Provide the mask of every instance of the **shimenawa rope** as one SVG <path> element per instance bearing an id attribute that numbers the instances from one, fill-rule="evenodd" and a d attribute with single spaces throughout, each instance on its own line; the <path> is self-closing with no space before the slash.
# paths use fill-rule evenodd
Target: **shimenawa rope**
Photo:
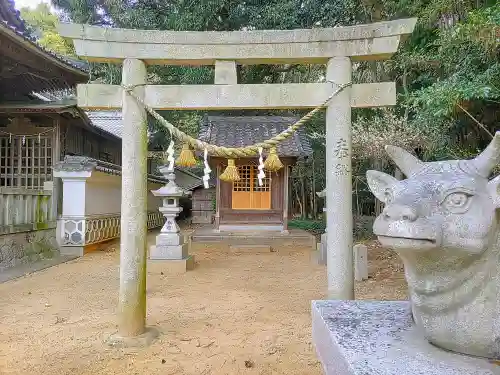
<path id="1" fill-rule="evenodd" d="M 192 137 L 181 131 L 156 112 L 153 108 L 146 104 L 143 99 L 136 95 L 133 91 L 135 87 L 143 86 L 146 84 L 136 85 L 122 85 L 123 89 L 140 104 L 161 124 L 168 129 L 173 136 L 178 139 L 196 149 L 203 151 L 206 149 L 211 156 L 216 156 L 228 158 L 248 157 L 257 156 L 259 153 L 259 148 L 268 149 L 275 147 L 281 142 L 292 136 L 296 131 L 314 116 L 317 112 L 325 107 L 332 99 L 346 88 L 352 85 L 352 81 L 346 84 L 335 84 L 339 87 L 323 102 L 281 133 L 267 140 L 251 145 L 239 148 L 227 147 L 223 147 L 207 143 Z"/>

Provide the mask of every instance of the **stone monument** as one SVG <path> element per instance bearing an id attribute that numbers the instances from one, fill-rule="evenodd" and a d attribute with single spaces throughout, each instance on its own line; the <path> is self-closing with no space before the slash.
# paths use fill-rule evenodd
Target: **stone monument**
<path id="1" fill-rule="evenodd" d="M 386 204 L 384 210 L 375 220 L 373 229 L 382 245 L 397 252 L 404 262 L 406 279 L 409 287 L 410 302 L 313 301 L 313 337 L 316 348 L 327 374 L 483 374 L 500 374 L 500 366 L 491 363 L 500 360 L 500 227 L 499 222 L 500 194 L 498 189 L 500 175 L 489 181 L 490 175 L 500 159 L 500 132 L 497 132 L 488 147 L 474 159 L 431 162 L 422 162 L 404 149 L 386 145 L 386 151 L 407 178 L 401 181 L 383 172 L 367 171 L 368 184 L 375 196 Z"/>
<path id="2" fill-rule="evenodd" d="M 156 238 L 156 245 L 151 246 L 149 259 L 155 261 L 160 260 L 171 261 L 176 265 L 175 269 L 182 272 L 183 271 L 194 269 L 194 257 L 188 254 L 189 246 L 184 241 L 184 237 L 181 233 L 175 219 L 178 214 L 182 211 L 182 207 L 179 207 L 179 199 L 187 193 L 175 184 L 175 174 L 173 168 L 169 169 L 166 165 L 158 169 L 169 182 L 158 190 L 152 191 L 153 195 L 163 197 L 163 206 L 159 208 L 160 212 L 164 215 L 166 221 L 159 234 Z"/>

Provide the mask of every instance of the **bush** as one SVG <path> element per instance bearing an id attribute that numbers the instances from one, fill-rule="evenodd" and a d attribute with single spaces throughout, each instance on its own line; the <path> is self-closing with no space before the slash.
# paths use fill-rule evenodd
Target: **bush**
<path id="1" fill-rule="evenodd" d="M 316 235 L 324 233 L 326 226 L 326 221 L 322 220 L 316 220 L 298 219 L 289 220 L 288 225 L 289 229 L 301 229 L 311 233 L 312 234 Z"/>
<path id="2" fill-rule="evenodd" d="M 353 216 L 353 236 L 355 241 L 364 240 L 374 239 L 373 231 L 372 229 L 374 217 L 368 216 Z M 326 222 L 327 221 L 323 220 L 292 219 L 294 220 L 289 220 L 288 225 L 289 229 L 301 229 L 306 231 L 312 234 L 317 236 L 323 234 L 326 228 Z"/>

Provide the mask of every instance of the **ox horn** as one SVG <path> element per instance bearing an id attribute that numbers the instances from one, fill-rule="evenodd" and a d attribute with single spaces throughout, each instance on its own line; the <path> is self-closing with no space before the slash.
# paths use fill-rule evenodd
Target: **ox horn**
<path id="1" fill-rule="evenodd" d="M 486 178 L 488 178 L 493 168 L 498 164 L 500 157 L 500 131 L 497 131 L 493 139 L 482 153 L 481 153 L 475 158 L 470 161 L 480 175 Z"/>
<path id="2" fill-rule="evenodd" d="M 423 167 L 424 163 L 416 157 L 407 151 L 399 147 L 389 145 L 385 145 L 385 149 L 387 153 L 394 162 L 405 175 L 408 176 L 412 173 L 417 171 Z"/>

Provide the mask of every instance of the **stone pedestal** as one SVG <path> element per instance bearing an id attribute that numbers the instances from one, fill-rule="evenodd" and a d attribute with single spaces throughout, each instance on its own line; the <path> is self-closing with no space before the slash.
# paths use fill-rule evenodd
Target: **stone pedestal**
<path id="1" fill-rule="evenodd" d="M 156 196 L 163 197 L 163 206 L 159 209 L 166 219 L 165 223 L 156 239 L 156 245 L 151 246 L 149 257 L 150 261 L 169 261 L 169 265 L 165 264 L 166 268 L 162 267 L 162 272 L 175 273 L 184 272 L 194 268 L 194 257 L 188 255 L 189 248 L 189 244 L 184 242 L 184 236 L 180 234 L 180 230 L 175 220 L 176 216 L 182 211 L 182 207 L 179 207 L 179 198 L 187 193 L 175 184 L 175 176 L 174 171 L 169 169 L 165 166 L 158 170 L 170 181 L 166 185 L 159 189 L 151 192 Z"/>
<path id="2" fill-rule="evenodd" d="M 418 374 L 435 375 L 500 375 L 500 367 L 484 359 L 471 357 L 446 351 L 431 345 L 416 328 L 411 317 L 410 304 L 406 301 L 391 302 L 371 301 L 312 301 L 312 335 L 317 354 L 326 375 L 413 375 Z"/>
<path id="3" fill-rule="evenodd" d="M 319 249 L 318 258 L 318 263 L 324 265 L 328 264 L 327 263 L 327 234 L 326 232 L 321 235 L 321 241 Z"/>
<path id="4" fill-rule="evenodd" d="M 363 244 L 358 244 L 353 246 L 354 270 L 354 276 L 356 281 L 362 281 L 368 279 L 368 265 L 367 246 Z"/>

